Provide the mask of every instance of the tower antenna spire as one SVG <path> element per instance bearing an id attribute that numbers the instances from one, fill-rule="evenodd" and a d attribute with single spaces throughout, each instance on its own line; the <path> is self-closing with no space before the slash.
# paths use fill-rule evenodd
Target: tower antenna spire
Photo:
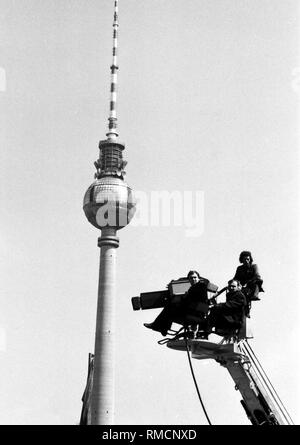
<path id="1" fill-rule="evenodd" d="M 113 33 L 113 55 L 112 64 L 110 68 L 111 72 L 110 97 L 110 108 L 108 122 L 109 120 L 108 129 L 108 133 L 105 135 L 110 139 L 114 139 L 118 137 L 117 128 L 117 115 L 116 111 L 117 95 L 117 85 L 118 77 L 117 79 L 118 63 L 118 29 L 119 25 L 118 20 L 118 0 L 114 0 L 114 10 Z"/>

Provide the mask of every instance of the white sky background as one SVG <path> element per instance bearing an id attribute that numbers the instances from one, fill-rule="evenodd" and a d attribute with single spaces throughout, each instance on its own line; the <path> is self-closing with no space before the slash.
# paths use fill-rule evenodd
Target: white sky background
<path id="1" fill-rule="evenodd" d="M 128 227 L 119 232 L 117 301 L 116 424 L 207 424 L 191 377 L 186 354 L 157 345 L 160 335 L 144 328 L 142 323 L 152 321 L 158 311 L 132 311 L 131 297 L 147 291 L 163 289 L 169 281 L 195 269 L 221 287 L 234 275 L 241 249 L 251 250 L 264 278 L 265 293 L 252 310 L 251 326 L 255 337 L 250 343 L 296 424 L 300 421 L 299 391 L 299 159 L 298 109 L 300 89 L 299 70 L 299 6 L 297 0 L 119 0 L 119 95 L 118 110 L 120 139 L 126 143 L 127 181 L 135 190 L 205 191 L 205 225 L 203 234 L 195 238 L 186 236 L 185 227 Z M 0 88 L 1 126 L 0 178 L 1 184 L 1 281 L 0 320 L 2 347 L 0 353 L 0 424 L 75 424 L 79 422 L 82 394 L 86 383 L 88 355 L 94 348 L 99 252 L 96 238 L 101 234 L 86 221 L 82 208 L 83 195 L 93 180 L 94 162 L 98 157 L 98 141 L 105 138 L 107 127 L 112 39 L 113 0 L 0 0 L 0 55 L 1 79 L 6 79 L 6 88 Z M 215 362 L 193 360 L 193 364 L 200 391 L 212 424 L 249 424 L 229 374 Z"/>

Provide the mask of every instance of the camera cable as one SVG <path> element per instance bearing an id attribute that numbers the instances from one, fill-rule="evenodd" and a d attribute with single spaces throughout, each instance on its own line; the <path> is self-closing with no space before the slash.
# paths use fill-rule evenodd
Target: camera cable
<path id="1" fill-rule="evenodd" d="M 197 383 L 194 373 L 190 355 L 190 353 L 188 345 L 187 336 L 186 334 L 187 332 L 185 328 L 185 336 L 184 334 L 186 349 L 187 353 L 191 372 L 196 389 L 198 395 L 202 408 L 207 420 L 209 425 L 212 425 L 208 415 L 201 397 L 199 389 Z"/>

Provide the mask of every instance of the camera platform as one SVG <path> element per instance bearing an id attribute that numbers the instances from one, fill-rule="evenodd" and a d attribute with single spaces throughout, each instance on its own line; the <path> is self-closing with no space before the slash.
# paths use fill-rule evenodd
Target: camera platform
<path id="1" fill-rule="evenodd" d="M 241 351 L 238 347 L 238 343 L 229 343 L 225 344 L 217 343 L 205 340 L 191 339 L 184 340 L 178 339 L 180 340 L 171 340 L 166 344 L 169 348 L 180 351 L 186 351 L 187 345 L 191 353 L 193 358 L 201 360 L 208 359 L 220 360 L 229 359 L 238 359 L 242 357 Z"/>

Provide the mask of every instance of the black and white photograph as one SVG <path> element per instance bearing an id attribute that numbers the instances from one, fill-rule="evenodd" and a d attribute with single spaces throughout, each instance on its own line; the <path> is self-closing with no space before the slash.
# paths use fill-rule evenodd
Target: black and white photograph
<path id="1" fill-rule="evenodd" d="M 298 0 L 0 0 L 0 251 L 0 386 L 0 425 L 73 426 L 102 425 L 103 440 L 199 439 L 198 426 L 231 426 L 300 425 L 300 342 L 299 213 L 300 208 L 299 113 L 300 85 L 300 4 Z"/>

